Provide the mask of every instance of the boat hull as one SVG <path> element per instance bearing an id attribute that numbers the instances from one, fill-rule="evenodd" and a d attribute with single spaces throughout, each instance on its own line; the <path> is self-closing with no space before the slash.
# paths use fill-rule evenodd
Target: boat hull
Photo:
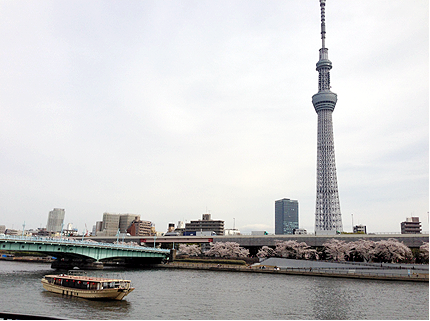
<path id="1" fill-rule="evenodd" d="M 121 300 L 127 295 L 134 290 L 134 288 L 122 289 L 115 288 L 111 288 L 99 290 L 89 290 L 73 288 L 66 287 L 59 285 L 49 283 L 44 279 L 42 279 L 42 284 L 44 289 L 50 292 L 61 294 L 67 296 L 71 296 L 94 300 Z"/>

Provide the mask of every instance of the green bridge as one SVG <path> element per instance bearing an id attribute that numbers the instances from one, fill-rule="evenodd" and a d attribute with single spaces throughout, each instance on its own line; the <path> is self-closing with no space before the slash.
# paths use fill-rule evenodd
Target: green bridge
<path id="1" fill-rule="evenodd" d="M 68 239 L 37 237 L 0 236 L 0 250 L 12 251 L 37 252 L 47 254 L 56 258 L 51 267 L 53 268 L 70 269 L 77 267 L 87 269 L 98 269 L 103 268 L 103 261 L 111 261 L 120 260 L 130 265 L 147 265 L 160 263 L 170 256 L 170 250 L 147 247 L 100 242 Z"/>

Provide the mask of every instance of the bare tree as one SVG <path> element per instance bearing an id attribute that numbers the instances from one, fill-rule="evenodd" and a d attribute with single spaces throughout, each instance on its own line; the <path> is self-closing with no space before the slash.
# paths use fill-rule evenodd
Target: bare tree
<path id="1" fill-rule="evenodd" d="M 205 253 L 207 256 L 224 257 L 247 257 L 249 254 L 249 250 L 246 249 L 242 247 L 237 243 L 235 242 L 217 242 L 213 244 L 212 244 L 210 250 Z"/>

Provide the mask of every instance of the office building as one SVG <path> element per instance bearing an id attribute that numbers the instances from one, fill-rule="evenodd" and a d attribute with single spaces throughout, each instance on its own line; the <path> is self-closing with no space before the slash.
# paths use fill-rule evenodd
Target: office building
<path id="1" fill-rule="evenodd" d="M 355 225 L 353 228 L 353 233 L 363 234 L 367 234 L 367 231 L 366 226 L 362 225 Z"/>
<path id="2" fill-rule="evenodd" d="M 116 236 L 118 233 L 123 234 L 127 233 L 128 228 L 130 227 L 133 221 L 140 221 L 140 215 L 134 214 L 123 214 L 103 213 L 103 219 L 100 225 L 100 222 L 96 222 L 96 226 L 95 230 L 97 236 Z"/>
<path id="3" fill-rule="evenodd" d="M 286 234 L 293 234 L 295 230 L 299 228 L 299 216 L 298 201 L 285 198 L 280 200 L 275 201 L 275 234 L 279 235 Z"/>
<path id="4" fill-rule="evenodd" d="M 137 219 L 132 221 L 127 231 L 131 236 L 149 236 L 153 235 L 152 232 L 152 226 L 153 226 L 152 222 L 148 221 L 143 221 L 139 219 Z"/>
<path id="5" fill-rule="evenodd" d="M 55 208 L 53 210 L 49 212 L 46 230 L 50 233 L 55 233 L 60 232 L 62 231 L 65 214 L 65 209 Z"/>
<path id="6" fill-rule="evenodd" d="M 114 214 L 105 212 L 104 214 L 103 212 L 103 217 L 100 231 L 96 230 L 96 236 L 114 236 L 118 234 L 119 226 L 119 221 L 120 217 L 119 214 Z"/>
<path id="7" fill-rule="evenodd" d="M 120 214 L 119 223 L 120 234 L 121 233 L 126 233 L 128 229 L 133 221 L 139 221 L 140 219 L 140 215 L 132 214 Z"/>
<path id="8" fill-rule="evenodd" d="M 419 221 L 419 217 L 409 217 L 411 218 L 406 218 L 406 221 L 402 222 L 401 223 L 401 234 L 421 234 L 421 222 Z"/>
<path id="9" fill-rule="evenodd" d="M 211 218 L 211 214 L 202 214 L 202 218 L 201 220 L 193 221 L 190 222 L 185 224 L 185 229 L 184 234 L 192 232 L 208 231 L 212 231 L 216 233 L 216 235 L 224 235 L 224 221 L 220 220 L 212 220 Z"/>

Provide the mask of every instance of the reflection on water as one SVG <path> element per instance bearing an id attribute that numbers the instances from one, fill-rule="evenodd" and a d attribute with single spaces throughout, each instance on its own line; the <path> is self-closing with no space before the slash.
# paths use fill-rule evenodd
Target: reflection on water
<path id="1" fill-rule="evenodd" d="M 428 283 L 416 283 L 328 278 L 300 276 L 178 270 L 123 270 L 118 273 L 131 280 L 136 289 L 121 301 L 92 301 L 74 297 L 66 297 L 45 291 L 42 287 L 40 280 L 44 275 L 53 273 L 48 264 L 12 262 L 0 261 L 0 311 L 61 317 L 72 319 L 172 319 L 178 320 L 194 319 L 247 319 L 251 320 L 260 319 L 335 319 L 339 320 L 352 319 L 428 319 L 429 315 Z M 106 276 L 119 274 L 114 270 L 94 271 L 93 273 Z"/>
<path id="2" fill-rule="evenodd" d="M 60 294 L 53 293 L 46 291 L 42 291 L 41 294 L 44 302 L 48 305 L 53 307 L 53 310 L 49 310 L 49 314 L 56 316 L 64 316 L 69 319 L 115 319 L 122 314 L 126 315 L 126 316 L 130 314 L 131 307 L 131 303 L 125 300 L 119 301 L 107 301 L 87 300 L 77 297 L 63 296 Z"/>
<path id="3" fill-rule="evenodd" d="M 351 300 L 350 293 L 355 290 L 350 287 L 350 283 L 338 282 L 337 279 L 326 278 L 315 280 L 315 285 L 310 298 L 314 315 L 313 319 L 340 320 L 347 319 L 350 315 L 351 303 L 350 305 Z M 355 317 L 360 318 L 360 315 Z"/>

